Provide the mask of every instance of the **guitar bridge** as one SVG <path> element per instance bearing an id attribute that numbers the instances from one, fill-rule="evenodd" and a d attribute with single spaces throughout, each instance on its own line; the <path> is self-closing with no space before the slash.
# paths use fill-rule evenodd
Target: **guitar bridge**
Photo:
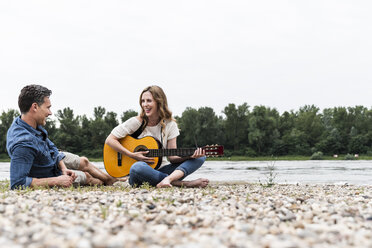
<path id="1" fill-rule="evenodd" d="M 122 166 L 122 154 L 118 152 L 117 155 L 118 166 Z"/>

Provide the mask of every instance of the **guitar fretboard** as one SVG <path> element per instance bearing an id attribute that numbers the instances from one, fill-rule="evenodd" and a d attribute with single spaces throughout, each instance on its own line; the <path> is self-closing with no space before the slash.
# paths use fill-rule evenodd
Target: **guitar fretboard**
<path id="1" fill-rule="evenodd" d="M 179 148 L 177 149 L 148 149 L 149 153 L 146 154 L 147 157 L 155 157 L 172 156 L 179 156 L 184 157 L 193 155 L 194 151 L 195 153 L 195 148 Z"/>

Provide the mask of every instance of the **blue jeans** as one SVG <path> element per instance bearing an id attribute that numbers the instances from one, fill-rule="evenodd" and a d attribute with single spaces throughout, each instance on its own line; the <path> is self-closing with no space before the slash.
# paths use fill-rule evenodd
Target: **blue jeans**
<path id="1" fill-rule="evenodd" d="M 137 162 L 133 164 L 130 170 L 129 177 L 129 184 L 132 186 L 139 186 L 146 182 L 150 184 L 151 186 L 155 186 L 174 171 L 176 170 L 180 170 L 184 172 L 184 176 L 178 180 L 183 180 L 184 178 L 200 168 L 205 161 L 207 157 L 199 157 L 201 158 L 191 159 L 187 160 L 180 164 L 170 164 L 163 167 L 158 170 L 153 169 L 149 165 L 142 161 Z"/>

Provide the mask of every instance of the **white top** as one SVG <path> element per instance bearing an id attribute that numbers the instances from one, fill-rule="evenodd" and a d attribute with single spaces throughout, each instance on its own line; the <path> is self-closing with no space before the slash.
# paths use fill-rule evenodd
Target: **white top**
<path id="1" fill-rule="evenodd" d="M 151 136 L 159 140 L 166 149 L 168 140 L 178 137 L 180 133 L 176 122 L 172 120 L 173 121 L 165 121 L 165 129 L 161 132 L 161 124 L 154 126 L 147 126 L 143 131 L 137 138 L 142 138 L 147 136 Z M 141 126 L 141 122 L 135 117 L 131 117 L 131 118 L 114 128 L 111 133 L 113 135 L 118 139 L 123 138 L 134 133 Z M 161 167 L 169 163 L 163 156 Z M 161 133 L 162 133 L 162 137 L 161 138 Z"/>

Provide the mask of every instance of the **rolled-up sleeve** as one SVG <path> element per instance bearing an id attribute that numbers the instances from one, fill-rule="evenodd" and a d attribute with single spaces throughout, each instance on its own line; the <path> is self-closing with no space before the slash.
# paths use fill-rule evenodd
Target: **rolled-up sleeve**
<path id="1" fill-rule="evenodd" d="M 59 163 L 63 158 L 65 158 L 65 154 L 63 152 L 59 152 L 58 148 L 57 148 L 53 142 L 48 139 L 47 141 L 48 143 L 49 148 L 52 150 L 56 157 L 56 164 L 60 164 Z"/>
<path id="2" fill-rule="evenodd" d="M 59 164 L 60 161 L 65 158 L 66 155 L 62 152 L 58 152 L 57 159 L 57 163 L 55 164 Z"/>
<path id="3" fill-rule="evenodd" d="M 35 150 L 32 149 L 27 147 L 18 147 L 13 150 L 10 168 L 10 177 L 11 189 L 15 189 L 21 187 L 21 188 L 28 187 L 30 186 L 33 178 L 28 176 L 32 166 L 35 156 Z"/>

